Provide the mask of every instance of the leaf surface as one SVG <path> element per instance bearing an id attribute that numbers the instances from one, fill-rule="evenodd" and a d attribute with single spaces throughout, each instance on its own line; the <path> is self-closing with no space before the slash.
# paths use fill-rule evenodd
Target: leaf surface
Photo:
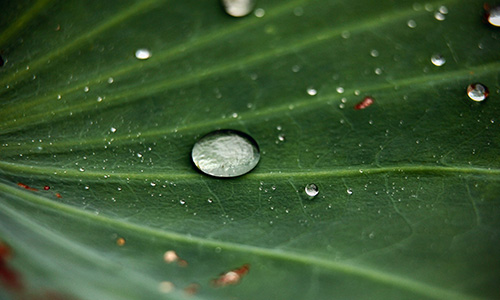
<path id="1" fill-rule="evenodd" d="M 66 299 L 491 299 L 499 297 L 500 242 L 499 79 L 499 30 L 484 22 L 482 2 L 457 0 L 428 2 L 402 1 L 258 1 L 259 13 L 240 18 L 229 17 L 217 1 L 38 1 L 7 2 L 0 13 L 0 54 L 6 63 L 0 69 L 0 240 L 12 249 L 12 258 L 0 258 L 1 270 L 14 270 L 24 287 L 16 290 L 3 276 L 0 297 L 62 297 Z M 246 132 L 258 142 L 262 156 L 258 166 L 247 175 L 228 179 L 212 178 L 199 172 L 189 158 L 194 143 L 208 132 L 225 128 Z M 249 272 L 241 277 L 238 284 L 218 287 L 212 283 L 223 273 L 235 270 L 249 263 Z M 483 102 L 472 102 L 467 95 L 467 85 L 478 82 L 488 87 L 491 95 Z M 318 186 L 319 194 L 311 199 L 303 189 L 312 182 Z M 151 51 L 150 59 L 140 60 L 133 55 L 141 47 Z M 368 95 L 375 103 L 361 110 L 353 108 Z M 439 68 L 430 62 L 434 54 L 442 55 L 447 62 Z M 164 253 L 173 249 L 179 260 L 169 263 L 164 260 Z"/>

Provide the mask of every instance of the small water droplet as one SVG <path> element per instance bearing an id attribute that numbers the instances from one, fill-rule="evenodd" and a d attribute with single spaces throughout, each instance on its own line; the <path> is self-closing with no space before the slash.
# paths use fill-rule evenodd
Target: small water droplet
<path id="1" fill-rule="evenodd" d="M 114 81 L 115 80 L 111 77 L 109 77 L 107 81 L 109 84 L 113 83 Z"/>
<path id="2" fill-rule="evenodd" d="M 380 68 L 376 68 L 374 71 L 376 75 L 381 75 L 382 73 L 382 69 Z"/>
<path id="3" fill-rule="evenodd" d="M 80 167 L 79 170 L 80 172 L 84 172 L 86 170 L 82 167 Z"/>
<path id="4" fill-rule="evenodd" d="M 352 195 L 353 193 L 352 189 L 350 188 L 349 187 L 346 191 L 348 195 Z"/>
<path id="5" fill-rule="evenodd" d="M 416 22 L 413 20 L 408 20 L 407 25 L 408 27 L 413 29 L 414 28 L 417 26 Z"/>
<path id="6" fill-rule="evenodd" d="M 295 16 L 302 16 L 304 11 L 303 12 L 303 8 L 301 7 L 296 7 L 293 12 Z"/>
<path id="7" fill-rule="evenodd" d="M 348 31 L 344 31 L 341 33 L 341 37 L 345 39 L 348 39 L 350 36 L 350 32 Z"/>
<path id="8" fill-rule="evenodd" d="M 440 12 L 435 12 L 434 14 L 434 18 L 439 21 L 444 21 L 446 17 L 445 16 L 445 15 Z"/>
<path id="9" fill-rule="evenodd" d="M 254 12 L 254 15 L 259 18 L 262 18 L 265 14 L 265 10 L 261 8 L 257 8 Z"/>
<path id="10" fill-rule="evenodd" d="M 293 66 L 292 67 L 292 72 L 296 73 L 300 71 L 300 66 L 299 65 L 295 65 Z"/>
<path id="11" fill-rule="evenodd" d="M 480 83 L 473 83 L 475 84 L 470 84 L 467 88 L 467 93 L 470 99 L 474 101 L 480 102 L 485 100 L 488 96 L 489 95 L 489 91 L 487 87 Z"/>
<path id="12" fill-rule="evenodd" d="M 260 159 L 260 151 L 258 145 L 254 139 L 248 135 L 242 132 L 234 130 L 217 130 L 206 135 L 196 142 L 192 150 L 192 159 L 194 163 L 203 173 L 217 177 L 234 177 L 243 175 L 251 171 L 258 163 Z"/>
<path id="13" fill-rule="evenodd" d="M 317 90 L 313 88 L 309 88 L 308 87 L 307 92 L 310 96 L 315 96 L 317 94 Z"/>
<path id="14" fill-rule="evenodd" d="M 336 89 L 337 93 L 341 94 L 344 93 L 344 88 L 342 87 L 337 87 Z"/>
<path id="15" fill-rule="evenodd" d="M 431 60 L 432 64 L 439 67 L 445 64 L 446 60 L 444 57 L 439 54 L 434 54 L 431 58 Z"/>
<path id="16" fill-rule="evenodd" d="M 373 57 L 377 57 L 379 56 L 379 52 L 375 49 L 374 49 L 370 51 L 370 55 Z"/>
<path id="17" fill-rule="evenodd" d="M 103 100 L 103 98 L 99 96 L 97 98 L 97 102 L 102 102 Z"/>
<path id="18" fill-rule="evenodd" d="M 448 10 L 446 6 L 440 6 L 439 8 L 439 12 L 445 15 L 446 14 L 448 14 Z"/>
<path id="19" fill-rule="evenodd" d="M 255 0 L 222 0 L 222 4 L 227 14 L 234 17 L 242 17 L 248 15 L 253 9 Z"/>
<path id="20" fill-rule="evenodd" d="M 151 57 L 151 53 L 148 49 L 142 48 L 140 49 L 139 49 L 135 52 L 135 56 L 137 59 L 144 60 L 149 59 Z"/>
<path id="21" fill-rule="evenodd" d="M 492 25 L 496 27 L 500 27 L 500 6 L 497 6 L 490 9 L 489 7 L 486 7 L 486 11 L 485 16 L 486 20 Z"/>
<path id="22" fill-rule="evenodd" d="M 186 203 L 185 200 L 181 200 L 178 202 L 182 205 L 184 205 Z"/>
<path id="23" fill-rule="evenodd" d="M 62 99 L 62 96 L 59 94 L 57 97 L 58 100 Z"/>
<path id="24" fill-rule="evenodd" d="M 285 141 L 285 135 L 283 134 L 281 134 L 278 136 L 278 140 L 282 142 Z"/>
<path id="25" fill-rule="evenodd" d="M 116 128 L 112 127 L 111 126 L 110 130 L 113 134 L 114 133 L 116 132 Z"/>
<path id="26" fill-rule="evenodd" d="M 153 187 L 157 186 L 156 185 L 156 183 L 152 182 L 149 184 Z"/>
<path id="27" fill-rule="evenodd" d="M 306 194 L 311 197 L 315 197 L 319 192 L 319 190 L 316 184 L 312 183 L 306 185 L 305 190 Z"/>
<path id="28" fill-rule="evenodd" d="M 90 91 L 88 90 L 90 90 L 88 86 L 85 86 L 84 88 L 84 92 L 86 92 L 86 93 Z"/>

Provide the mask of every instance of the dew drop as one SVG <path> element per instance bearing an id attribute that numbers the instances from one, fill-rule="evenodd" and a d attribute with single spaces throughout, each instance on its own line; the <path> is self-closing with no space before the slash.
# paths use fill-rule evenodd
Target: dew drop
<path id="1" fill-rule="evenodd" d="M 79 170 L 80 172 L 84 172 L 86 170 L 82 167 L 80 167 Z"/>
<path id="2" fill-rule="evenodd" d="M 337 93 L 341 94 L 344 93 L 344 88 L 342 87 L 337 87 L 336 89 Z"/>
<path id="3" fill-rule="evenodd" d="M 350 188 L 349 187 L 346 191 L 348 195 L 352 195 L 353 193 L 352 189 Z"/>
<path id="4" fill-rule="evenodd" d="M 306 185 L 305 190 L 306 194 L 311 197 L 315 197 L 319 192 L 319 190 L 316 184 L 312 183 Z"/>
<path id="5" fill-rule="evenodd" d="M 142 48 L 140 49 L 139 49 L 135 52 L 135 56 L 137 59 L 144 60 L 149 59 L 151 57 L 151 53 L 148 49 Z"/>
<path id="6" fill-rule="evenodd" d="M 86 86 L 84 88 L 84 92 L 86 93 L 90 91 L 88 90 L 90 90 L 88 86 Z"/>
<path id="7" fill-rule="evenodd" d="M 447 14 L 448 14 L 448 10 L 446 6 L 440 6 L 439 8 L 439 12 L 444 15 Z"/>
<path id="8" fill-rule="evenodd" d="M 113 83 L 114 81 L 115 80 L 111 77 L 109 77 L 107 81 L 109 84 Z"/>
<path id="9" fill-rule="evenodd" d="M 431 59 L 432 64 L 439 67 L 445 64 L 446 60 L 444 57 L 439 54 L 436 54 L 432 56 Z"/>
<path id="10" fill-rule="evenodd" d="M 413 29 L 414 28 L 417 26 L 416 22 L 413 20 L 408 20 L 407 25 L 408 27 Z"/>
<path id="11" fill-rule="evenodd" d="M 257 143 L 251 136 L 239 131 L 238 130 L 216 130 L 204 136 L 195 143 L 192 150 L 192 159 L 197 168 L 206 174 L 217 177 L 234 177 L 243 175 L 251 171 L 258 163 L 260 159 L 260 151 Z"/>
<path id="12" fill-rule="evenodd" d="M 485 16 L 488 22 L 492 25 L 498 27 L 500 27 L 500 6 L 497 6 L 490 9 L 487 9 Z"/>
<path id="13" fill-rule="evenodd" d="M 439 21 L 444 21 L 445 19 L 445 15 L 440 12 L 435 12 L 434 14 L 434 18 Z"/>
<path id="14" fill-rule="evenodd" d="M 302 16 L 304 12 L 302 7 L 296 7 L 293 12 L 295 16 Z"/>
<path id="15" fill-rule="evenodd" d="M 253 0 L 222 0 L 222 4 L 227 14 L 234 17 L 242 17 L 247 15 L 252 12 L 254 5 L 255 1 Z"/>
<path id="16" fill-rule="evenodd" d="M 489 95 L 489 91 L 487 87 L 480 83 L 473 83 L 475 84 L 470 84 L 467 88 L 467 93 L 470 99 L 474 101 L 480 102 L 485 100 L 488 96 Z"/>
<path id="17" fill-rule="evenodd" d="M 309 88 L 308 87 L 307 92 L 310 96 L 315 96 L 317 94 L 317 90 L 313 88 Z"/>
<path id="18" fill-rule="evenodd" d="M 112 127 L 111 126 L 110 130 L 113 134 L 114 133 L 116 132 L 116 128 Z"/>
<path id="19" fill-rule="evenodd" d="M 379 52 L 375 49 L 373 49 L 372 51 L 371 49 L 370 55 L 373 57 L 377 57 L 379 56 Z"/>
<path id="20" fill-rule="evenodd" d="M 265 14 L 265 10 L 261 8 L 257 8 L 254 12 L 254 15 L 259 18 L 262 18 Z"/>

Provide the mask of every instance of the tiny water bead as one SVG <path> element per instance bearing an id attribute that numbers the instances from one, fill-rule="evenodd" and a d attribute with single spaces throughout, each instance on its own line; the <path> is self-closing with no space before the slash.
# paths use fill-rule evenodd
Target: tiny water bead
<path id="1" fill-rule="evenodd" d="M 252 12 L 255 2 L 255 0 L 222 0 L 222 5 L 224 8 L 227 14 L 234 17 L 242 17 L 247 15 Z"/>
<path id="2" fill-rule="evenodd" d="M 137 59 L 144 60 L 149 59 L 151 57 L 151 53 L 148 49 L 142 48 L 140 49 L 139 49 L 135 52 L 135 56 Z"/>
<path id="3" fill-rule="evenodd" d="M 484 101 L 488 96 L 489 95 L 489 91 L 487 87 L 480 83 L 473 83 L 475 84 L 470 84 L 467 88 L 467 94 L 471 100 L 478 102 Z"/>
<path id="4" fill-rule="evenodd" d="M 311 87 L 307 89 L 307 94 L 311 96 L 315 96 L 317 94 L 317 90 Z"/>
<path id="5" fill-rule="evenodd" d="M 315 197 L 319 192 L 319 190 L 316 184 L 312 183 L 306 185 L 305 190 L 306 194 L 311 197 Z"/>
<path id="6" fill-rule="evenodd" d="M 197 141 L 193 147 L 192 152 L 192 159 L 197 168 L 206 174 L 216 177 L 234 177 L 243 175 L 249 172 L 256 167 L 260 159 L 260 151 L 257 142 L 250 136 L 240 131 L 224 129 L 214 131 L 204 136 Z"/>
<path id="7" fill-rule="evenodd" d="M 431 59 L 432 64 L 439 67 L 440 66 L 444 65 L 446 63 L 446 59 L 442 56 L 440 54 L 436 54 L 432 56 Z"/>

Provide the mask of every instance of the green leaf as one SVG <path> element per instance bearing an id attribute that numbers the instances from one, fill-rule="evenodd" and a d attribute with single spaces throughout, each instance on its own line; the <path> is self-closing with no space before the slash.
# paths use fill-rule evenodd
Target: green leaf
<path id="1" fill-rule="evenodd" d="M 426 2 L 406 1 L 273 0 L 257 2 L 261 16 L 229 17 L 217 1 L 75 1 L 25 0 L 5 2 L 0 13 L 0 54 L 6 63 L 0 69 L 0 250 L 9 247 L 13 255 L 0 255 L 0 297 L 34 299 L 318 299 L 494 299 L 500 294 L 500 183 L 499 30 L 483 20 L 483 2 L 458 0 Z M 251 135 L 260 145 L 261 160 L 255 169 L 242 177 L 226 179 L 208 177 L 196 169 L 189 156 L 194 143 L 206 133 L 223 128 L 239 130 Z M 491 95 L 483 102 L 473 102 L 467 95 L 467 85 L 478 82 L 488 87 Z M 241 273 L 238 284 L 221 284 L 220 274 L 235 270 Z M 312 182 L 318 186 L 319 194 L 311 199 L 303 189 Z M 148 60 L 138 60 L 133 53 L 144 47 L 152 53 Z M 361 110 L 353 107 L 369 95 L 375 103 Z M 430 60 L 437 53 L 447 61 L 438 68 Z M 164 261 L 165 251 L 176 251 L 177 262 Z"/>

